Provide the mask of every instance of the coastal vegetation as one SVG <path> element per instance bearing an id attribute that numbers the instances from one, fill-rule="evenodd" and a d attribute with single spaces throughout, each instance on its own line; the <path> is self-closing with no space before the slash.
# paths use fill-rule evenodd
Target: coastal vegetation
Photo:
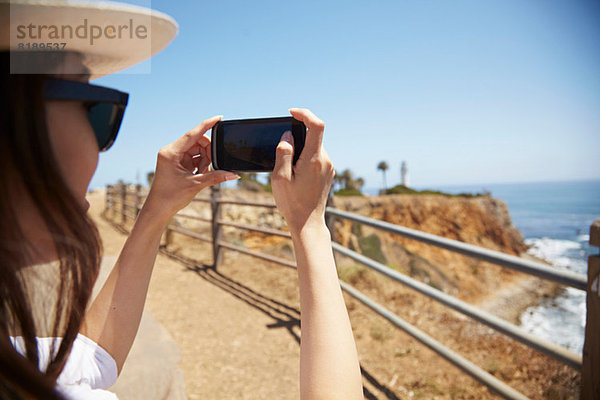
<path id="1" fill-rule="evenodd" d="M 334 179 L 334 194 L 340 196 L 362 196 L 362 188 L 364 184 L 364 179 L 360 177 L 355 178 L 354 174 L 350 169 L 346 169 L 340 172 L 336 171 Z"/>
<path id="2" fill-rule="evenodd" d="M 386 190 L 387 188 L 386 176 L 386 172 L 389 167 L 388 163 L 385 161 L 380 161 L 377 166 L 377 170 L 379 170 L 382 172 L 383 178 L 383 190 Z"/>
<path id="3" fill-rule="evenodd" d="M 399 184 L 391 188 L 380 191 L 380 195 L 400 194 L 421 195 L 439 195 L 447 197 L 473 198 L 484 197 L 490 197 L 491 193 L 487 192 L 487 191 L 475 193 L 460 193 L 454 194 L 440 191 L 436 190 L 417 190 L 413 189 L 401 184 Z"/>

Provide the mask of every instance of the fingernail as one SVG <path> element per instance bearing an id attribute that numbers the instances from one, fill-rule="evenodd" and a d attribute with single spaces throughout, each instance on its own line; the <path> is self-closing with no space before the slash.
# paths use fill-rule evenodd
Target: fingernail
<path id="1" fill-rule="evenodd" d="M 225 175 L 225 180 L 228 181 L 239 179 L 240 179 L 240 176 L 238 174 L 232 173 L 230 173 Z"/>
<path id="2" fill-rule="evenodd" d="M 291 144 L 293 144 L 293 140 L 292 133 L 288 130 L 289 131 L 285 131 L 281 139 L 282 140 L 287 142 Z"/>

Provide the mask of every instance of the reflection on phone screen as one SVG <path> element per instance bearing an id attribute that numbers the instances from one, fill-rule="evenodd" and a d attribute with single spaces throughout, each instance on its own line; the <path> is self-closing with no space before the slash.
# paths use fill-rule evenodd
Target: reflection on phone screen
<path id="1" fill-rule="evenodd" d="M 223 144 L 225 160 L 226 165 L 231 165 L 235 164 L 239 169 L 273 169 L 275 162 L 275 154 L 276 148 L 284 132 L 288 131 L 292 132 L 292 124 L 289 122 L 278 122 L 276 123 L 223 125 Z"/>

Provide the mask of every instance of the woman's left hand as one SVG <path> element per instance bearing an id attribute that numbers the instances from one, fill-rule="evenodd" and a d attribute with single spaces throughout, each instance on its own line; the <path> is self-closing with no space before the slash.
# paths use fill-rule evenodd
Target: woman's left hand
<path id="1" fill-rule="evenodd" d="M 204 121 L 174 142 L 162 148 L 159 152 L 157 158 L 157 164 L 153 183 L 144 207 L 152 208 L 154 215 L 163 218 L 165 223 L 176 213 L 188 204 L 197 193 L 206 187 L 239 178 L 237 174 L 227 171 L 207 171 L 211 160 L 211 140 L 203 135 L 220 120 L 222 116 L 215 116 Z"/>

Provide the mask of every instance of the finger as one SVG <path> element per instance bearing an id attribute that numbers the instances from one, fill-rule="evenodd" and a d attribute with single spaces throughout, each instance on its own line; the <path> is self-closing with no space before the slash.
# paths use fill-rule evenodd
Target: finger
<path id="1" fill-rule="evenodd" d="M 203 135 L 223 117 L 219 115 L 205 120 L 189 131 L 184 135 L 172 143 L 173 150 L 180 153 L 188 151 L 198 144 L 203 147 L 206 147 L 211 142 Z"/>
<path id="2" fill-rule="evenodd" d="M 179 162 L 180 162 L 181 166 L 190 172 L 194 172 L 193 171 L 195 167 L 195 161 L 193 157 L 192 157 L 188 154 L 183 154 Z"/>
<path id="3" fill-rule="evenodd" d="M 212 162 L 212 156 L 211 139 L 205 136 L 202 137 L 207 140 L 203 140 L 201 144 L 201 150 L 200 154 L 205 158 L 209 160 L 209 163 Z"/>
<path id="4" fill-rule="evenodd" d="M 211 161 L 210 159 L 203 157 L 202 158 L 198 158 L 198 162 L 196 166 L 198 170 L 197 169 L 197 173 L 204 173 L 207 171 L 209 164 L 210 166 Z"/>
<path id="5" fill-rule="evenodd" d="M 196 156 L 200 154 L 202 154 L 208 150 L 209 154 L 210 152 L 210 146 L 211 142 L 209 138 L 206 136 L 201 136 L 199 140 L 192 145 L 192 146 L 185 152 L 191 156 Z"/>
<path id="6" fill-rule="evenodd" d="M 294 118 L 303 122 L 307 128 L 305 145 L 301 155 L 303 157 L 310 157 L 318 153 L 322 144 L 324 129 L 324 122 L 314 115 L 310 110 L 301 108 L 290 108 L 290 113 Z"/>
<path id="7" fill-rule="evenodd" d="M 213 171 L 195 175 L 193 179 L 200 185 L 201 189 L 209 186 L 221 183 L 226 181 L 235 180 L 240 178 L 240 176 L 233 172 L 220 170 L 218 171 Z"/>
<path id="8" fill-rule="evenodd" d="M 182 161 L 186 160 L 188 156 L 192 158 L 194 167 L 198 169 L 197 173 L 201 173 L 205 172 L 207 167 L 212 161 L 211 151 L 210 144 L 210 140 L 205 136 L 201 137 L 207 141 L 201 141 L 201 145 L 194 145 L 191 150 L 183 154 Z"/>
<path id="9" fill-rule="evenodd" d="M 273 176 L 277 179 L 291 180 L 292 175 L 293 159 L 294 150 L 293 143 L 293 138 L 291 133 L 289 130 L 284 132 L 276 149 L 276 158 L 273 172 Z"/>

